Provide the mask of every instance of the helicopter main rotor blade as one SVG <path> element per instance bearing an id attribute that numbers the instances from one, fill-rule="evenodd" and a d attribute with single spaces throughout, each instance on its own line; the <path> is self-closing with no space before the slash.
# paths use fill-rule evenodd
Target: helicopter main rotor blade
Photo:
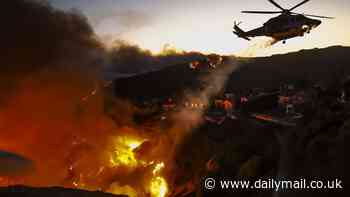
<path id="1" fill-rule="evenodd" d="M 334 17 L 322 16 L 317 15 L 303 14 L 303 15 L 307 16 L 320 18 L 331 19 L 336 19 Z"/>
<path id="2" fill-rule="evenodd" d="M 285 9 L 278 4 L 273 0 L 268 0 L 268 1 L 278 8 L 282 10 L 283 11 L 285 11 Z"/>
<path id="3" fill-rule="evenodd" d="M 311 0 L 304 0 L 304 1 L 289 9 L 289 11 L 291 11 L 297 8 L 298 7 L 299 7 L 304 4 L 310 1 Z"/>
<path id="4" fill-rule="evenodd" d="M 283 13 L 280 11 L 242 11 L 242 13 L 258 14 L 274 14 Z"/>

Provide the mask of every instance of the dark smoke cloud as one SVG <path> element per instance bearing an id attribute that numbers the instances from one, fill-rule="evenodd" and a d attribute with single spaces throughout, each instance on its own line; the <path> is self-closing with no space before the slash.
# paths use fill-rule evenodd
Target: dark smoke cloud
<path id="1" fill-rule="evenodd" d="M 34 177 L 35 182 L 28 181 L 33 184 L 59 184 L 58 180 L 65 176 L 69 159 L 66 159 L 74 147 L 72 144 L 83 139 L 85 144 L 93 144 L 101 148 L 110 132 L 114 129 L 114 124 L 103 115 L 103 95 L 99 92 L 87 101 L 81 99 L 90 94 L 99 83 L 105 58 L 105 49 L 96 38 L 94 32 L 84 16 L 78 11 L 72 11 L 66 12 L 54 9 L 44 1 L 24 0 L 12 0 L 1 2 L 0 20 L 2 27 L 0 34 L 0 51 L 1 55 L 0 62 L 0 149 L 20 154 L 32 160 L 39 171 Z"/>
<path id="2" fill-rule="evenodd" d="M 12 153 L 1 151 L 0 152 L 0 176 L 11 176 L 21 174 L 25 174 L 33 170 L 34 170 L 34 165 L 31 160 L 27 159 L 23 157 Z"/>
<path id="3" fill-rule="evenodd" d="M 18 80 L 27 77 L 33 77 L 41 72 L 47 72 L 62 73 L 61 77 L 64 81 L 65 73 L 83 74 L 96 75 L 98 68 L 103 59 L 103 46 L 98 42 L 92 29 L 83 15 L 77 11 L 72 11 L 66 12 L 57 10 L 53 8 L 45 1 L 22 0 L 1 1 L 0 22 L 2 27 L 0 33 L 0 52 L 1 56 L 0 61 L 0 90 L 7 93 L 0 98 L 0 104 L 10 95 L 15 91 Z"/>
<path id="4" fill-rule="evenodd" d="M 59 70 L 63 71 L 80 70 L 95 72 L 100 66 L 105 65 L 105 60 L 109 60 L 108 67 L 108 72 L 134 73 L 148 71 L 152 69 L 179 62 L 187 61 L 190 58 L 198 57 L 199 54 L 193 53 L 183 53 L 179 54 L 171 49 L 164 50 L 165 54 L 158 56 L 153 56 L 149 51 L 141 49 L 124 41 L 119 41 L 115 42 L 111 50 L 107 52 L 95 34 L 86 17 L 76 9 L 68 11 L 63 11 L 52 8 L 46 1 L 22 0 L 6 1 L 1 3 L 0 21 L 3 28 L 0 32 L 0 42 L 1 40 L 0 53 L 2 54 L 0 72 L 2 78 L 9 78 L 9 73 L 19 75 L 26 75 L 43 70 Z M 133 12 L 126 12 L 117 15 L 124 25 L 130 20 L 139 27 L 144 21 L 138 18 L 145 18 Z"/>
<path id="5" fill-rule="evenodd" d="M 175 49 L 168 46 L 165 46 L 160 54 L 154 56 L 150 51 L 142 49 L 136 45 L 133 45 L 124 41 L 117 40 L 112 47 L 109 52 L 110 64 L 109 71 L 113 73 L 136 73 L 145 72 L 153 70 L 159 69 L 176 64 L 185 63 L 192 61 L 199 58 L 203 57 L 203 55 L 199 53 L 195 52 L 179 52 Z"/>
<path id="6" fill-rule="evenodd" d="M 94 32 L 84 16 L 77 11 L 71 11 L 67 12 L 56 10 L 43 1 L 20 0 L 2 1 L 1 6 L 0 18 L 2 27 L 0 34 L 1 43 L 0 52 L 2 54 L 1 63 L 1 73 L 13 72 L 23 74 L 34 72 L 47 67 L 61 66 L 65 64 L 72 66 L 82 66 L 86 67 L 90 64 L 81 65 L 82 61 L 88 63 L 96 61 L 94 53 L 99 52 L 102 48 L 95 38 Z"/>
<path id="7" fill-rule="evenodd" d="M 126 106 L 126 102 L 113 106 L 118 115 L 118 122 L 106 116 L 105 105 L 106 96 L 102 90 L 100 81 L 106 66 L 110 72 L 120 72 L 131 73 L 144 72 L 154 68 L 169 65 L 200 56 L 198 53 L 178 53 L 174 50 L 167 48 L 162 55 L 153 56 L 150 52 L 123 42 L 110 49 L 106 49 L 99 41 L 91 27 L 84 16 L 76 10 L 66 12 L 54 9 L 46 1 L 22 0 L 2 1 L 0 16 L 2 28 L 0 32 L 0 52 L 2 56 L 0 60 L 0 150 L 5 150 L 19 154 L 34 161 L 37 171 L 34 176 L 29 176 L 24 183 L 32 185 L 57 185 L 68 184 L 64 180 L 72 181 L 72 177 L 79 177 L 79 174 L 70 175 L 69 166 L 82 173 L 89 174 L 100 166 L 105 163 L 105 157 L 97 154 L 106 151 L 111 136 L 125 135 L 131 132 L 123 128 L 130 117 L 126 117 L 131 111 L 124 112 L 120 106 Z"/>

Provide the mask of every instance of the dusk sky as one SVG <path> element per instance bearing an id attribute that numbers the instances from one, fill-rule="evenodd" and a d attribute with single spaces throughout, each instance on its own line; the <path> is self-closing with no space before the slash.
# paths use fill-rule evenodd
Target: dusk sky
<path id="1" fill-rule="evenodd" d="M 65 9 L 77 8 L 86 15 L 96 32 L 107 44 L 116 39 L 122 39 L 138 45 L 142 48 L 149 49 L 154 52 L 158 52 L 167 44 L 186 51 L 194 50 L 208 53 L 235 54 L 253 43 L 238 38 L 231 33 L 234 20 L 243 22 L 240 27 L 246 31 L 260 26 L 270 18 L 278 15 L 263 15 L 241 14 L 241 10 L 268 10 L 275 11 L 279 10 L 266 0 L 171 0 L 49 0 L 54 7 Z M 337 18 L 332 20 L 322 19 L 323 23 L 309 34 L 288 40 L 286 45 L 279 43 L 269 49 L 262 51 L 259 55 L 267 55 L 313 48 L 321 48 L 334 45 L 350 46 L 350 24 L 350 0 L 312 0 L 294 11 L 309 14 L 332 16 Z M 283 8 L 290 8 L 302 1 L 301 0 L 276 0 Z"/>

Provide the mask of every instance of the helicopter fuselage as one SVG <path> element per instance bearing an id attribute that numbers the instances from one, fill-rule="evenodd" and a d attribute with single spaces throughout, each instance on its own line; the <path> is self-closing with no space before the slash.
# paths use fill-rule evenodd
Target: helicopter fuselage
<path id="1" fill-rule="evenodd" d="M 277 41 L 285 40 L 296 37 L 300 36 L 304 36 L 305 33 L 310 33 L 310 31 L 320 25 L 322 21 L 318 20 L 309 18 L 302 15 L 284 14 L 279 15 L 279 16 L 272 18 L 262 25 L 264 26 L 245 32 L 239 28 L 237 24 L 235 24 L 234 29 L 234 33 L 243 38 L 248 40 L 252 37 L 262 36 L 266 36 L 271 37 Z"/>
<path id="2" fill-rule="evenodd" d="M 242 11 L 242 13 L 255 14 L 280 14 L 279 16 L 272 18 L 265 23 L 264 23 L 262 27 L 254 29 L 250 31 L 246 32 L 239 28 L 235 21 L 233 32 L 239 37 L 248 40 L 252 37 L 261 36 L 267 36 L 272 38 L 277 41 L 283 40 L 283 44 L 288 39 L 293 38 L 299 36 L 304 36 L 305 33 L 310 33 L 310 31 L 320 25 L 322 21 L 318 20 L 309 18 L 306 16 L 317 18 L 334 19 L 334 17 L 306 14 L 301 14 L 292 11 L 299 7 L 310 1 L 311 0 L 304 0 L 296 5 L 288 9 L 285 9 L 274 0 L 267 0 L 281 11 Z"/>
<path id="3" fill-rule="evenodd" d="M 300 36 L 304 36 L 305 33 L 310 33 L 311 30 L 315 28 L 321 24 L 321 20 L 311 19 L 306 17 L 302 15 L 290 15 L 283 14 L 271 19 L 264 24 L 263 27 L 263 35 L 271 37 L 278 41 L 281 40 L 286 40 L 295 37 Z"/>

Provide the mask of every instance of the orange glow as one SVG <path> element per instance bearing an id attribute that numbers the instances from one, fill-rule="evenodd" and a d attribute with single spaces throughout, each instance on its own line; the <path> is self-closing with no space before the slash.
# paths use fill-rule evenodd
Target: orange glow
<path id="1" fill-rule="evenodd" d="M 118 195 L 127 195 L 129 197 L 136 197 L 138 196 L 136 190 L 129 186 L 121 186 L 117 184 L 113 184 L 109 190 L 107 192 Z"/>

